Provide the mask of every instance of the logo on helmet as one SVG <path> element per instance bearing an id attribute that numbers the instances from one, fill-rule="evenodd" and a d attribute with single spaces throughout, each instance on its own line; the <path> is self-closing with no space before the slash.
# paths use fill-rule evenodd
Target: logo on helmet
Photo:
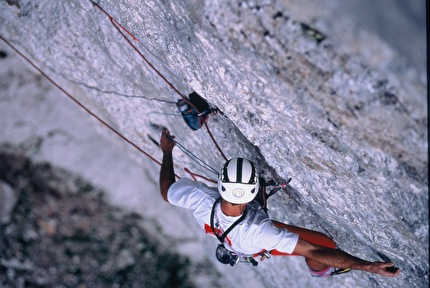
<path id="1" fill-rule="evenodd" d="M 245 191 L 244 190 L 240 188 L 237 188 L 233 190 L 233 195 L 237 198 L 241 198 L 245 195 Z"/>

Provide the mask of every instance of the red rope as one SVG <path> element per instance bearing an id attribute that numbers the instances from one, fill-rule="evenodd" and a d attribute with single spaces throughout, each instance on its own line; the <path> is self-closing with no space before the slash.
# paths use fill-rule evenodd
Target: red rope
<path id="1" fill-rule="evenodd" d="M 226 162 L 228 159 L 224 154 L 216 141 L 215 141 L 214 137 L 211 132 L 206 122 L 204 122 L 204 124 L 213 142 L 222 156 L 225 160 Z"/>
<path id="2" fill-rule="evenodd" d="M 197 181 L 196 177 L 202 178 L 203 179 L 209 182 L 215 183 L 216 185 L 217 181 L 215 181 L 206 177 L 192 172 L 187 168 L 185 166 L 184 170 L 188 173 L 190 174 L 194 181 Z"/>
<path id="3" fill-rule="evenodd" d="M 65 94 L 73 101 L 79 106 L 96 119 L 125 141 L 131 145 L 146 156 L 161 166 L 161 162 L 160 162 L 153 157 L 127 138 L 122 134 L 102 119 L 90 110 L 74 97 L 58 84 L 37 66 L 28 58 L 16 48 L 0 34 L 0 39 L 2 40 L 31 65 L 33 67 L 40 73 L 55 86 Z M 180 178 L 179 176 L 175 174 L 176 178 Z"/>
<path id="4" fill-rule="evenodd" d="M 188 98 L 183 95 L 160 71 L 146 58 L 143 54 L 130 40 L 124 33 L 121 29 L 126 33 L 131 36 L 134 41 L 139 41 L 135 36 L 116 20 L 105 10 L 97 3 L 91 0 L 90 0 L 93 4 L 105 14 L 110 20 L 112 24 L 128 43 L 139 55 L 163 80 L 167 83 L 172 90 L 173 90 L 181 97 L 191 106 L 199 113 L 201 113 L 194 104 L 190 102 Z M 204 122 L 206 128 L 210 136 L 216 147 L 224 159 L 228 160 L 217 143 L 210 130 L 206 122 Z"/>
<path id="5" fill-rule="evenodd" d="M 10 47 L 19 55 L 24 59 L 42 75 L 55 86 L 79 106 L 113 132 L 140 152 L 161 166 L 161 163 L 130 140 L 106 122 L 90 110 L 68 92 L 58 84 L 37 66 L 27 57 L 16 48 L 0 34 L 0 39 L 6 43 Z M 107 15 L 113 25 L 123 37 L 141 57 L 171 88 L 199 113 L 200 113 L 193 103 L 186 97 L 157 69 L 155 67 L 139 50 L 122 31 L 123 30 L 135 41 L 139 41 L 135 36 L 116 20 L 97 3 L 90 0 L 94 5 L 100 9 L 103 13 Z M 206 122 L 203 122 L 213 142 L 224 159 L 228 160 L 224 154 L 214 138 Z M 192 175 L 192 177 L 197 176 L 209 181 L 214 181 L 203 176 L 191 172 L 189 169 L 185 168 L 185 171 Z M 179 176 L 175 174 L 176 178 L 180 178 Z"/>
<path id="6" fill-rule="evenodd" d="M 130 35 L 134 41 L 138 41 L 138 40 L 135 36 L 116 20 L 106 11 L 97 3 L 91 1 L 94 5 L 95 6 L 101 10 L 110 20 L 112 24 L 118 31 L 128 43 L 139 55 L 171 88 L 172 89 L 180 96 L 191 105 L 195 108 L 193 104 L 189 102 L 188 98 L 183 95 L 162 73 L 158 71 L 155 67 L 141 52 L 130 40 L 124 33 L 121 29 L 123 29 L 126 33 Z"/>
<path id="7" fill-rule="evenodd" d="M 115 19 L 112 17 L 110 17 L 111 21 L 115 22 L 118 25 L 126 32 L 131 36 L 134 41 L 140 41 L 130 32 L 122 25 Z"/>

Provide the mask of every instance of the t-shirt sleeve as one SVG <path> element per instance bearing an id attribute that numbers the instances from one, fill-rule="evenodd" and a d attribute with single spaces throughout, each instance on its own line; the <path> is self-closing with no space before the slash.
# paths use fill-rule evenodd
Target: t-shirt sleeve
<path id="1" fill-rule="evenodd" d="M 269 251 L 275 249 L 281 252 L 284 252 L 289 254 L 293 253 L 299 239 L 299 235 L 292 232 L 286 229 L 281 229 L 274 226 L 272 221 L 269 219 L 261 224 L 260 228 L 257 235 L 255 235 L 255 240 L 257 245 Z"/>
<path id="2" fill-rule="evenodd" d="M 173 205 L 185 208 L 190 210 L 202 229 L 205 229 L 205 223 L 210 223 L 210 215 L 213 204 L 219 195 L 216 188 L 210 187 L 201 182 L 196 182 L 186 178 L 182 178 L 170 186 L 167 195 L 168 201 Z"/>
<path id="3" fill-rule="evenodd" d="M 194 210 L 204 201 L 212 194 L 217 194 L 214 190 L 201 182 L 196 182 L 190 179 L 186 178 L 181 178 L 170 186 L 167 195 L 168 200 L 171 204 L 185 208 L 189 209 Z"/>

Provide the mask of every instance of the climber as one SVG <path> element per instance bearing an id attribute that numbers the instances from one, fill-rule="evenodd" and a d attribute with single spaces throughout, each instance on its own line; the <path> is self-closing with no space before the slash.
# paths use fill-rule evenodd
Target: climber
<path id="1" fill-rule="evenodd" d="M 326 277 L 346 272 L 352 269 L 365 271 L 385 276 L 398 276 L 401 270 L 389 262 L 370 262 L 353 256 L 330 245 L 323 246 L 317 245 L 305 240 L 301 236 L 287 229 L 288 225 L 271 220 L 265 212 L 254 199 L 259 189 L 259 175 L 253 163 L 243 158 L 234 158 L 224 163 L 218 178 L 218 188 L 208 186 L 201 182 L 195 182 L 187 178 L 183 178 L 177 181 L 175 179 L 173 158 L 174 138 L 167 129 L 161 133 L 160 145 L 163 155 L 159 181 L 161 195 L 164 200 L 174 205 L 189 209 L 205 232 L 217 237 L 221 242 L 216 252 L 217 258 L 223 263 L 233 265 L 241 259 L 248 259 L 255 267 L 257 264 L 253 257 L 259 256 L 268 258 L 272 255 L 300 255 L 304 257 L 312 277 Z"/>

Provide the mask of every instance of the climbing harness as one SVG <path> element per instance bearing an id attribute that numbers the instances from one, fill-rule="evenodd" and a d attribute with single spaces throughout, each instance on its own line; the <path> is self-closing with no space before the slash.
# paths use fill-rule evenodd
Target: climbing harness
<path id="1" fill-rule="evenodd" d="M 16 48 L 0 34 L 0 39 L 6 43 L 10 47 L 33 67 L 50 82 L 67 96 L 85 111 L 125 141 L 131 145 L 143 154 L 161 166 L 161 163 L 130 140 L 109 124 L 94 113 L 58 84 L 41 69 L 37 66 L 27 57 Z M 235 226 L 243 220 L 246 215 L 246 212 L 225 232 L 221 237 L 215 231 L 214 234 L 222 240 L 218 246 L 216 252 L 217 259 L 222 263 L 231 265 L 232 266 L 240 262 L 250 263 L 254 266 L 258 266 L 258 262 L 252 257 L 261 256 L 270 258 L 270 254 L 267 252 L 261 255 L 244 255 L 240 253 L 232 252 L 225 248 L 223 244 L 226 236 Z M 281 183 L 279 186 L 275 186 L 270 193 L 266 193 L 266 187 L 275 185 L 273 179 L 267 182 L 262 178 L 260 176 L 260 189 L 256 199 L 267 213 L 267 199 L 282 188 L 285 188 L 290 181 Z M 213 168 L 186 148 L 181 144 L 174 140 L 179 149 L 192 158 L 202 167 L 215 174 L 218 176 L 218 172 Z M 183 169 L 192 176 L 196 181 L 195 176 L 200 177 L 208 181 L 216 182 L 203 176 L 193 173 L 189 169 L 185 168 Z M 211 227 L 214 232 L 215 229 L 212 216 L 211 219 Z M 180 178 L 176 173 L 175 177 Z M 212 215 L 215 214 L 212 210 Z M 215 203 L 213 208 L 215 208 Z"/>
<path id="2" fill-rule="evenodd" d="M 231 251 L 225 247 L 224 243 L 227 236 L 235 226 L 244 220 L 247 214 L 248 208 L 247 206 L 244 212 L 239 219 L 238 219 L 226 230 L 220 235 L 220 230 L 217 231 L 215 228 L 219 228 L 215 220 L 216 206 L 220 203 L 222 198 L 218 198 L 215 202 L 211 210 L 210 223 L 211 230 L 220 242 L 217 247 L 215 253 L 217 260 L 221 263 L 233 266 L 239 263 L 248 263 L 255 267 L 258 266 L 258 262 L 253 258 L 258 256 L 268 259 L 272 257 L 268 251 L 264 251 L 251 255 L 241 253 L 233 251 Z M 259 179 L 260 187 L 257 197 L 255 199 L 260 205 L 265 213 L 267 213 L 267 199 L 273 195 L 281 189 L 286 187 L 291 180 L 291 178 L 286 182 L 282 182 L 280 186 L 276 186 L 268 193 L 266 193 L 266 187 L 276 185 L 274 180 L 265 181 L 261 176 Z"/>
<path id="3" fill-rule="evenodd" d="M 210 223 L 211 229 L 214 234 L 221 243 L 217 245 L 216 253 L 216 257 L 219 262 L 224 264 L 228 264 L 231 266 L 233 266 L 240 262 L 250 263 L 254 266 L 258 266 L 258 262 L 254 259 L 252 255 L 245 255 L 241 253 L 228 250 L 224 245 L 225 240 L 228 234 L 235 227 L 246 218 L 248 208 L 246 207 L 241 217 L 236 220 L 231 226 L 220 235 L 220 233 L 216 231 L 215 226 L 219 229 L 219 223 L 214 221 L 216 210 L 216 206 L 220 203 L 222 198 L 220 198 L 215 201 L 211 211 L 211 216 Z"/>
<path id="4" fill-rule="evenodd" d="M 205 125 L 209 134 L 222 156 L 227 159 L 221 149 L 220 149 L 206 123 L 206 117 L 210 114 L 218 110 L 207 103 L 201 96 L 194 92 L 189 95 L 189 99 L 181 94 L 145 57 L 132 43 L 125 33 L 131 36 L 134 41 L 138 39 L 135 37 L 95 2 L 90 0 L 90 1 L 108 16 L 112 24 L 153 70 L 177 93 L 182 97 L 184 102 L 177 102 L 177 105 L 184 119 L 191 128 L 195 130 Z M 211 228 L 214 233 L 221 243 L 217 246 L 216 253 L 217 259 L 222 263 L 233 266 L 240 262 L 250 263 L 254 266 L 258 266 L 258 262 L 253 258 L 259 254 L 251 255 L 246 255 L 239 253 L 230 251 L 223 245 L 228 233 L 246 217 L 247 211 L 236 221 L 221 235 L 216 234 L 214 220 L 215 206 L 222 200 L 218 199 L 213 206 L 211 216 Z M 1 39 L 24 59 L 49 81 L 79 106 L 113 132 L 140 152 L 161 166 L 161 163 L 130 140 L 113 127 L 90 110 L 45 73 L 28 58 L 4 38 L 0 34 Z M 287 182 L 283 182 L 279 187 L 275 187 L 269 194 L 265 192 L 266 187 L 274 184 L 274 182 L 261 180 L 258 199 L 257 200 L 267 213 L 267 199 L 282 188 L 285 188 L 291 179 Z M 193 158 L 199 165 L 218 176 L 218 172 L 179 143 L 175 141 L 177 146 L 186 154 Z M 259 256 L 270 258 L 270 254 L 264 251 L 264 255 Z M 186 169 L 193 177 L 197 176 L 204 177 L 193 173 Z M 191 109 L 191 116 L 183 112 Z M 185 111 L 182 106 L 187 107 Z M 176 173 L 175 177 L 180 178 Z"/>

